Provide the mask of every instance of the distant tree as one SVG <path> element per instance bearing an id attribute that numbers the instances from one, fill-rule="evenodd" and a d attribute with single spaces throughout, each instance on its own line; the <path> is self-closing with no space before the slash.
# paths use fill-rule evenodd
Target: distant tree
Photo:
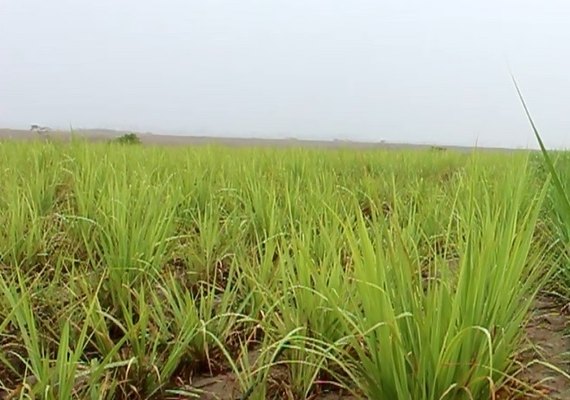
<path id="1" fill-rule="evenodd" d="M 113 140 L 114 142 L 122 144 L 140 144 L 141 142 L 140 138 L 134 133 L 129 133 L 121 136 Z"/>

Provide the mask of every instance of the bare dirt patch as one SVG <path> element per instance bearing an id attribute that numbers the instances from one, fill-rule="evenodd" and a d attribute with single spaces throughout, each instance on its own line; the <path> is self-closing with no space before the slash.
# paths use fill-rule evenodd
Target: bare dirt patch
<path id="1" fill-rule="evenodd" d="M 237 380 L 234 374 L 228 373 L 212 377 L 204 376 L 198 376 L 192 380 L 192 390 L 201 392 L 199 399 L 204 400 L 246 400 L 250 397 L 241 391 Z M 295 398 L 286 387 L 285 378 L 282 374 L 286 375 L 284 368 L 275 368 L 270 374 L 268 385 L 268 397 L 276 399 L 282 399 L 293 400 Z M 356 400 L 357 398 L 352 395 L 337 391 L 316 394 L 310 397 L 310 400 Z"/>
<path id="2" fill-rule="evenodd" d="M 570 380 L 566 375 L 570 372 L 569 365 L 570 339 L 568 332 L 570 321 L 570 315 L 561 302 L 553 296 L 545 295 L 540 295 L 535 302 L 530 321 L 525 329 L 527 348 L 519 354 L 517 362 L 521 368 L 514 377 L 516 381 L 510 388 L 503 391 L 499 397 L 501 399 L 541 399 L 564 400 L 570 399 Z"/>

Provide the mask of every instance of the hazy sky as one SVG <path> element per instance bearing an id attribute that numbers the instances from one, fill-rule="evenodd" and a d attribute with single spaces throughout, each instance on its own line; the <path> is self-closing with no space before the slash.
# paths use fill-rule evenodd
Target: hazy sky
<path id="1" fill-rule="evenodd" d="M 508 64 L 517 76 L 538 125 L 550 147 L 570 147 L 570 0 L 481 0 L 468 2 L 455 0 L 408 1 L 354 0 L 162 0 L 0 0 L 0 126 L 28 128 L 32 122 L 57 128 L 100 127 L 183 134 L 375 140 L 520 147 L 536 146 L 509 78 Z"/>

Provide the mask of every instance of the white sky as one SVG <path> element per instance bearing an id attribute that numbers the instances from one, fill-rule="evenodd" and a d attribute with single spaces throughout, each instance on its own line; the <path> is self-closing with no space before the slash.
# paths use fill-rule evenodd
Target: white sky
<path id="1" fill-rule="evenodd" d="M 0 0 L 0 126 L 28 128 L 32 122 L 57 128 L 98 127 L 199 135 L 318 138 L 431 143 L 520 147 L 536 147 L 508 74 L 508 63 L 519 80 L 533 114 L 549 147 L 570 147 L 570 0 L 481 0 L 469 2 L 454 0 L 409 1 L 399 0 L 162 0 Z"/>

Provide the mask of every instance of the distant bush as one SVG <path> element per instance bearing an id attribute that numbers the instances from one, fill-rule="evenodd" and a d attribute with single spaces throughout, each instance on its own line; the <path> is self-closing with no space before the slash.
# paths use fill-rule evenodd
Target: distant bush
<path id="1" fill-rule="evenodd" d="M 448 150 L 444 147 L 438 146 L 431 146 L 431 150 L 434 151 L 446 151 Z"/>
<path id="2" fill-rule="evenodd" d="M 121 136 L 115 139 L 114 138 L 114 142 L 122 144 L 140 144 L 141 142 L 140 138 L 134 133 L 129 133 Z"/>

